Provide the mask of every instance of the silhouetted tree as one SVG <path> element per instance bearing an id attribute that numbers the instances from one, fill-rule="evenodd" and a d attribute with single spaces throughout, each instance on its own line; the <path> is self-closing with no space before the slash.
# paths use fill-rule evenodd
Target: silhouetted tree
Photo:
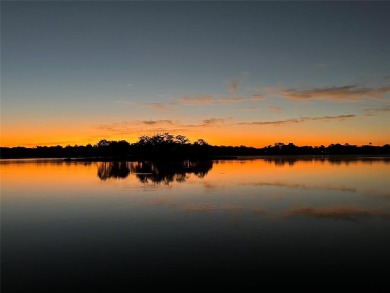
<path id="1" fill-rule="evenodd" d="M 390 145 L 386 144 L 382 146 L 367 145 L 359 146 L 346 143 L 342 145 L 341 143 L 331 144 L 327 147 L 322 145 L 318 147 L 308 146 L 297 146 L 292 143 L 285 144 L 280 142 L 262 148 L 258 148 L 243 146 L 214 146 L 210 145 L 203 139 L 197 139 L 194 143 L 190 143 L 189 139 L 182 135 L 174 135 L 166 133 L 149 136 L 144 135 L 139 138 L 138 142 L 131 144 L 124 140 L 118 141 L 111 141 L 103 139 L 93 146 L 89 144 L 85 146 L 77 145 L 74 146 L 68 145 L 66 147 L 56 146 L 49 147 L 45 146 L 38 146 L 34 148 L 18 147 L 0 147 L 0 158 L 30 158 L 34 157 L 59 158 L 75 158 L 84 159 L 109 158 L 126 159 L 131 158 L 154 159 L 189 159 L 200 158 L 205 159 L 214 157 L 218 158 L 223 157 L 245 156 L 297 155 L 390 155 Z"/>

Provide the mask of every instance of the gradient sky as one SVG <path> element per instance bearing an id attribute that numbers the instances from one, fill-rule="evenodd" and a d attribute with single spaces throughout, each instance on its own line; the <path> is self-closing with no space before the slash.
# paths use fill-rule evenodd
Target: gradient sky
<path id="1" fill-rule="evenodd" d="M 382 145 L 390 142 L 390 2 L 267 2 L 223 1 L 202 2 L 56 1 L 1 1 L 1 146 L 18 146 L 96 144 L 100 139 L 136 141 L 140 135 L 167 132 L 186 135 L 191 141 L 201 138 L 214 145 L 243 145 L 261 147 L 279 142 L 301 145 L 327 145 L 334 143 L 369 144 Z"/>

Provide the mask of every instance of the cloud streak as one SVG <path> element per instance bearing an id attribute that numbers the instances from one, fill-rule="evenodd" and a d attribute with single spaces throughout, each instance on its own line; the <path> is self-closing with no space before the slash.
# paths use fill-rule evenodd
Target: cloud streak
<path id="1" fill-rule="evenodd" d="M 173 110 L 177 105 L 176 103 L 145 103 L 141 104 L 141 107 L 149 108 L 155 111 L 161 112 L 165 112 Z"/>
<path id="2" fill-rule="evenodd" d="M 222 97 L 214 100 L 218 103 L 221 104 L 233 104 L 245 102 L 258 102 L 263 100 L 264 98 L 264 96 L 260 95 L 253 95 L 249 97 L 232 97 L 234 98 Z"/>
<path id="3" fill-rule="evenodd" d="M 204 95 L 206 96 L 192 97 L 185 96 L 177 98 L 177 101 L 181 102 L 182 104 L 191 106 L 196 105 L 206 105 L 219 104 L 219 105 L 236 104 L 246 102 L 258 102 L 263 100 L 265 96 L 259 95 L 253 95 L 249 97 L 241 97 L 237 96 L 231 97 L 216 97 L 208 95 Z"/>
<path id="4" fill-rule="evenodd" d="M 230 93 L 234 96 L 237 96 L 238 92 L 238 86 L 239 84 L 238 80 L 234 80 L 232 81 L 231 81 L 229 85 L 229 89 Z"/>
<path id="5" fill-rule="evenodd" d="M 231 118 L 233 117 L 230 117 L 226 118 L 211 118 L 202 120 L 201 123 L 195 124 L 188 124 L 180 125 L 186 128 L 196 128 L 207 127 L 216 126 L 221 127 L 219 126 L 224 126 L 226 122 L 226 120 Z"/>
<path id="6" fill-rule="evenodd" d="M 143 121 L 139 121 L 136 123 L 147 125 L 163 125 L 161 124 L 167 125 L 165 124 L 173 125 L 174 123 L 174 121 L 172 120 L 141 120 Z"/>
<path id="7" fill-rule="evenodd" d="M 371 108 L 367 108 L 362 111 L 365 113 L 365 116 L 375 116 L 380 113 L 390 113 L 390 106 L 385 106 L 383 107 Z"/>
<path id="8" fill-rule="evenodd" d="M 151 131 L 151 130 L 160 132 L 173 131 L 180 131 L 187 130 L 195 128 L 210 127 L 219 127 L 225 125 L 226 121 L 232 117 L 226 118 L 210 118 L 201 120 L 199 123 L 191 124 L 186 124 L 181 121 L 177 120 L 162 119 L 156 120 L 138 120 L 118 122 L 109 124 L 101 124 L 94 127 L 98 129 L 107 132 L 115 133 L 120 134 L 126 134 L 138 132 L 143 131 Z"/>
<path id="9" fill-rule="evenodd" d="M 275 113 L 279 113 L 282 112 L 283 108 L 282 107 L 274 106 L 269 106 L 268 108 L 271 112 Z"/>
<path id="10" fill-rule="evenodd" d="M 307 100 L 320 99 L 339 101 L 355 101 L 360 100 L 364 98 L 377 99 L 382 99 L 384 94 L 390 92 L 390 86 L 386 86 L 377 88 L 361 87 L 358 85 L 347 85 L 345 86 L 309 89 L 307 90 L 291 89 L 277 88 L 276 92 L 283 97 L 293 100 L 301 100 L 299 101 Z"/>
<path id="11" fill-rule="evenodd" d="M 211 119 L 207 119 L 203 120 L 201 125 L 205 126 L 209 126 L 218 124 L 222 124 L 226 121 L 225 120 L 224 118 L 209 118 Z"/>
<path id="12" fill-rule="evenodd" d="M 260 126 L 265 125 L 280 125 L 293 124 L 302 123 L 310 121 L 330 121 L 334 120 L 341 121 L 347 119 L 356 117 L 357 116 L 351 114 L 349 115 L 328 116 L 314 117 L 304 117 L 288 119 L 284 120 L 272 121 L 265 121 L 243 122 L 236 123 L 239 125 L 251 125 L 256 126 L 256 125 Z"/>
<path id="13" fill-rule="evenodd" d="M 209 105 L 214 103 L 215 102 L 215 98 L 211 96 L 207 95 L 203 96 L 195 97 L 191 97 L 185 96 L 177 98 L 177 100 L 185 104 L 186 105 Z"/>

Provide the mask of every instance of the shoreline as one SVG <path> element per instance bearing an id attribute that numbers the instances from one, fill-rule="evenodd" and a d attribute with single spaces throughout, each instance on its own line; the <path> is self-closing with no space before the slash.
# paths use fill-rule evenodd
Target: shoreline
<path id="1" fill-rule="evenodd" d="M 14 161 L 18 160 L 29 161 L 37 160 L 48 161 L 75 162 L 96 162 L 129 161 L 127 162 L 136 161 L 184 161 L 188 160 L 190 161 L 195 160 L 248 160 L 256 159 L 271 160 L 309 160 L 307 159 L 324 160 L 334 159 L 343 160 L 359 159 L 376 160 L 390 160 L 390 154 L 346 154 L 324 155 L 310 155 L 312 154 L 304 155 L 300 154 L 301 155 L 234 155 L 230 156 L 226 155 L 225 156 L 183 157 L 158 157 L 138 156 L 116 157 L 8 157 L 0 158 L 0 161 Z"/>

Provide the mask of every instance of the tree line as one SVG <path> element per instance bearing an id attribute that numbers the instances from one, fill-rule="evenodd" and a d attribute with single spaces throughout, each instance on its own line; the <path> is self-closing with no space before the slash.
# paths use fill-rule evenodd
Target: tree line
<path id="1" fill-rule="evenodd" d="M 327 146 L 297 146 L 292 143 L 285 144 L 280 142 L 262 148 L 258 148 L 245 146 L 216 146 L 208 144 L 204 139 L 198 139 L 193 142 L 183 135 L 173 135 L 169 133 L 163 133 L 150 136 L 144 135 L 140 137 L 138 141 L 134 143 L 130 143 L 124 140 L 114 141 L 103 139 L 94 145 L 56 146 L 39 146 L 31 148 L 23 147 L 0 147 L 0 158 L 66 158 L 103 159 L 112 158 L 129 159 L 133 158 L 142 159 L 147 159 L 176 158 L 181 159 L 204 158 L 246 156 L 292 155 L 390 155 L 390 145 L 386 144 L 382 146 L 374 146 L 370 144 L 360 146 L 348 144 L 331 144 Z"/>

